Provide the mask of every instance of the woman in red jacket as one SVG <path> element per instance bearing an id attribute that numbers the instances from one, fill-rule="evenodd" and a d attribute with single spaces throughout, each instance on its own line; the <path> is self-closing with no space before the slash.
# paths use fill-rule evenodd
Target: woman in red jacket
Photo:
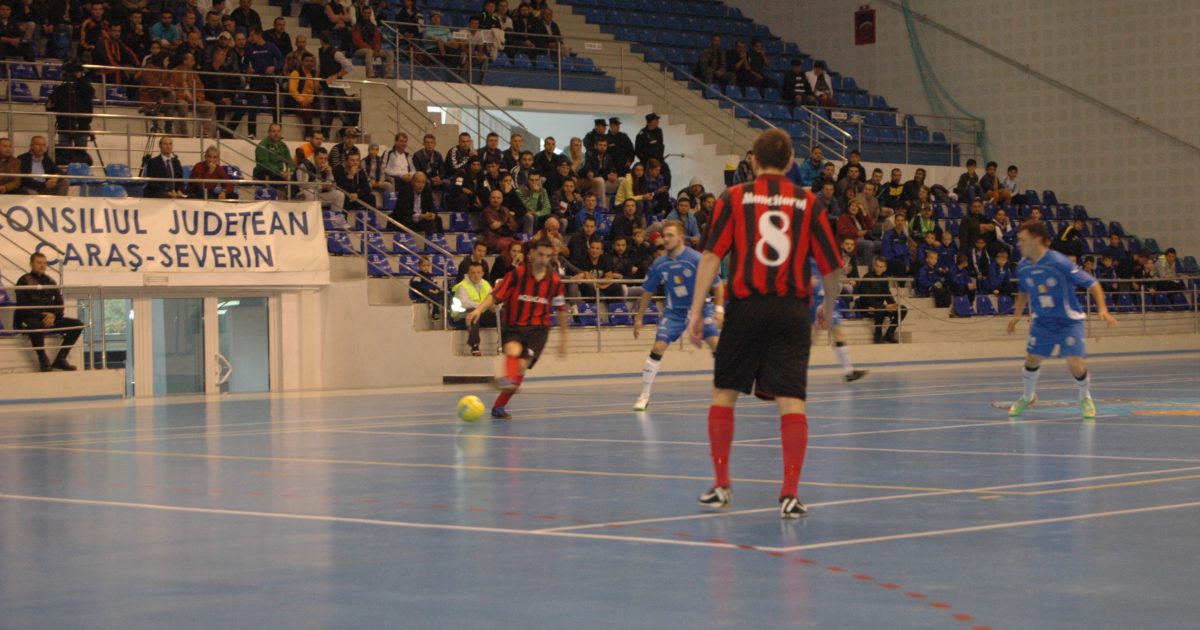
<path id="1" fill-rule="evenodd" d="M 864 212 L 863 203 L 856 198 L 851 200 L 848 211 L 839 217 L 837 223 L 837 236 L 840 241 L 846 239 L 854 239 L 857 249 L 859 264 L 869 265 L 880 252 L 880 243 L 869 239 L 870 234 L 873 224 L 871 217 Z"/>

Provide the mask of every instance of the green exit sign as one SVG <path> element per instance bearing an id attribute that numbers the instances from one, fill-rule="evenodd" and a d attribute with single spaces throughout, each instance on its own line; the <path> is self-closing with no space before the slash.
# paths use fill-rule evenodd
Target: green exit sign
<path id="1" fill-rule="evenodd" d="M 508 101 L 508 106 L 513 107 L 519 107 L 523 106 L 523 99 L 509 98 Z"/>

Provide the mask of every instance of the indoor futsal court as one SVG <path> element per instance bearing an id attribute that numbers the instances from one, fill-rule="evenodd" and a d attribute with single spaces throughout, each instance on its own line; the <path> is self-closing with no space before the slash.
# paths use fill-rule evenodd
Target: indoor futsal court
<path id="1" fill-rule="evenodd" d="M 800 494 L 812 511 L 802 520 L 780 521 L 775 499 L 780 463 L 777 414 L 772 405 L 742 398 L 733 453 L 734 499 L 727 511 L 707 511 L 694 498 L 712 480 L 704 419 L 710 385 L 704 374 L 662 379 L 649 412 L 627 411 L 636 379 L 533 381 L 512 406 L 513 420 L 463 423 L 454 414 L 454 401 L 471 387 L 340 395 L 335 393 L 124 403 L 84 403 L 0 409 L 4 454 L 0 461 L 0 628 L 561 628 L 851 628 L 1193 628 L 1200 611 L 1195 592 L 1200 552 L 1200 362 L 1195 354 L 1093 358 L 1093 391 L 1100 413 L 1094 423 L 1079 420 L 1074 386 L 1060 361 L 1048 363 L 1038 405 L 1014 422 L 1004 412 L 1019 391 L 1019 360 L 926 367 L 874 368 L 868 389 L 844 384 L 832 371 L 813 371 L 810 394 L 811 441 Z"/>

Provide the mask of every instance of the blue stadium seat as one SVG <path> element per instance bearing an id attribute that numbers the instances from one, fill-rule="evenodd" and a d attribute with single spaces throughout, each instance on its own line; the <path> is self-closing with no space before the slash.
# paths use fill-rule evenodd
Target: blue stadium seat
<path id="1" fill-rule="evenodd" d="M 598 316 L 596 312 L 596 308 L 594 303 L 583 302 L 579 306 L 578 313 L 569 324 L 573 327 L 594 326 L 598 326 Z"/>
<path id="2" fill-rule="evenodd" d="M 608 318 L 604 325 L 611 326 L 631 326 L 633 323 L 633 318 L 629 311 L 628 307 L 622 302 L 613 302 L 608 305 Z"/>
<path id="3" fill-rule="evenodd" d="M 1200 274 L 1200 264 L 1194 256 L 1184 256 L 1182 263 L 1184 272 L 1188 274 Z"/>
<path id="4" fill-rule="evenodd" d="M 1169 310 L 1176 311 L 1187 311 L 1192 309 L 1185 293 L 1170 293 L 1170 305 Z"/>
<path id="5" fill-rule="evenodd" d="M 355 212 L 355 218 L 357 229 L 363 229 L 365 226 L 377 230 L 381 229 L 378 217 L 374 211 L 367 210 L 363 210 Z"/>
<path id="6" fill-rule="evenodd" d="M 426 238 L 428 239 L 424 247 L 426 253 L 435 253 L 436 251 L 435 246 L 449 251 L 450 247 L 446 237 L 444 234 L 434 234 Z"/>
<path id="7" fill-rule="evenodd" d="M 1118 236 L 1125 237 L 1126 233 L 1123 227 L 1120 222 L 1115 221 L 1111 221 L 1108 225 L 1108 232 L 1111 234 L 1117 234 Z"/>
<path id="8" fill-rule="evenodd" d="M 1052 205 L 1058 205 L 1059 203 L 1055 194 L 1053 190 L 1046 189 L 1048 190 L 1043 190 L 1042 196 L 1042 200 L 1045 204 Z"/>
<path id="9" fill-rule="evenodd" d="M 1024 194 L 1027 205 L 1042 205 L 1042 202 L 1036 190 L 1029 189 L 1031 190 L 1026 190 Z"/>
<path id="10" fill-rule="evenodd" d="M 965 296 L 955 296 L 952 306 L 952 314 L 957 317 L 973 317 L 975 313 L 969 297 L 964 295 Z"/>
<path id="11" fill-rule="evenodd" d="M 1155 238 L 1146 238 L 1143 242 L 1143 248 L 1144 250 L 1154 254 L 1158 254 L 1162 252 L 1162 250 L 1159 246 Z"/>
<path id="12" fill-rule="evenodd" d="M 964 213 L 961 204 L 957 203 L 952 203 L 948 205 L 948 217 L 951 219 L 961 219 L 964 217 Z"/>
<path id="13" fill-rule="evenodd" d="M 99 187 L 93 187 L 99 197 L 110 198 L 126 198 L 129 196 L 127 191 L 123 186 L 115 184 L 105 184 Z"/>
<path id="14" fill-rule="evenodd" d="M 387 251 L 382 234 L 377 232 L 366 232 L 366 241 L 367 253 L 372 254 L 386 255 Z"/>
<path id="15" fill-rule="evenodd" d="M 1081 205 L 1075 205 L 1073 208 L 1073 218 L 1078 218 L 1088 220 L 1089 216 L 1085 206 Z"/>
<path id="16" fill-rule="evenodd" d="M 398 275 L 405 276 L 413 276 L 419 274 L 419 257 L 415 255 L 407 254 L 399 256 L 398 264 L 396 270 Z"/>
<path id="17" fill-rule="evenodd" d="M 383 210 L 391 211 L 395 209 L 397 202 L 398 194 L 394 192 L 385 192 L 383 196 Z"/>
<path id="18" fill-rule="evenodd" d="M 1093 221 L 1091 227 L 1092 236 L 1105 238 L 1108 236 L 1108 232 L 1107 228 L 1103 222 L 1099 221 Z"/>
<path id="19" fill-rule="evenodd" d="M 1133 295 L 1126 293 L 1119 293 L 1114 296 L 1114 312 L 1121 313 L 1135 312 L 1138 309 L 1134 306 Z"/>
<path id="20" fill-rule="evenodd" d="M 86 177 L 91 175 L 91 167 L 85 163 L 70 163 L 68 166 L 67 175 L 74 177 Z M 73 179 L 68 181 L 70 185 L 88 186 L 99 181 L 95 180 L 79 180 Z"/>
<path id="21" fill-rule="evenodd" d="M 323 214 L 324 227 L 327 232 L 332 231 L 345 231 L 347 227 L 344 214 L 340 212 L 325 210 Z"/>
<path id="22" fill-rule="evenodd" d="M 42 66 L 42 78 L 44 81 L 57 83 L 63 80 L 62 66 L 57 64 L 47 64 Z"/>
<path id="23" fill-rule="evenodd" d="M 328 253 L 332 255 L 355 255 L 356 251 L 348 234 L 343 231 L 326 231 Z"/>
<path id="24" fill-rule="evenodd" d="M 651 303 L 643 314 L 643 321 L 645 325 L 658 325 L 660 318 L 660 312 L 656 304 Z"/>
<path id="25" fill-rule="evenodd" d="M 55 85 L 50 83 L 42 83 L 39 89 L 38 102 L 41 103 L 45 103 L 49 98 L 55 87 Z"/>
<path id="26" fill-rule="evenodd" d="M 977 296 L 975 304 L 975 310 L 977 315 L 982 316 L 993 316 L 997 314 L 995 306 L 992 302 L 990 296 Z"/>
<path id="27" fill-rule="evenodd" d="M 38 80 L 36 69 L 32 64 L 15 64 L 10 67 L 10 78 L 16 80 L 16 79 L 25 80 Z"/>
<path id="28" fill-rule="evenodd" d="M 245 178 L 244 174 L 240 168 L 235 165 L 231 164 L 226 164 L 225 166 L 226 172 L 229 178 L 235 180 L 244 180 Z"/>
<path id="29" fill-rule="evenodd" d="M 260 201 L 271 201 L 278 200 L 278 191 L 270 187 L 258 186 L 255 187 L 254 198 Z"/>
<path id="30" fill-rule="evenodd" d="M 1010 296 L 1003 295 L 998 296 L 997 305 L 997 310 L 1000 315 L 1013 315 L 1015 311 L 1014 299 Z"/>
<path id="31" fill-rule="evenodd" d="M 450 219 L 450 230 L 453 232 L 471 232 L 472 230 L 469 219 L 469 215 L 465 212 L 452 212 Z"/>
<path id="32" fill-rule="evenodd" d="M 461 255 L 468 255 L 472 252 L 474 241 L 470 234 L 459 234 L 455 252 Z"/>
<path id="33" fill-rule="evenodd" d="M 392 253 L 404 255 L 408 254 L 412 254 L 418 251 L 416 241 L 414 236 L 407 232 L 395 232 L 393 236 Z"/>
<path id="34" fill-rule="evenodd" d="M 762 101 L 762 96 L 760 92 L 757 88 L 750 86 L 752 87 L 747 87 L 744 91 L 744 96 L 745 100 L 753 102 L 757 102 Z"/>
<path id="35" fill-rule="evenodd" d="M 32 93 L 28 84 L 24 82 L 9 81 L 9 93 L 13 102 L 29 103 L 33 103 L 37 100 Z"/>
<path id="36" fill-rule="evenodd" d="M 390 277 L 395 275 L 394 271 L 387 256 L 383 254 L 372 253 L 367 256 L 368 276 L 376 278 L 383 277 Z"/>

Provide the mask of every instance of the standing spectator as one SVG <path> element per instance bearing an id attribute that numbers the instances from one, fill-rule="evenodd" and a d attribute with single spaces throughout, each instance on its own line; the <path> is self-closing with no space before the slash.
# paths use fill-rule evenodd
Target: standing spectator
<path id="1" fill-rule="evenodd" d="M 284 58 L 286 68 L 286 59 L 294 51 L 291 37 L 286 31 L 286 21 L 281 17 L 277 17 L 273 22 L 273 28 L 264 33 L 264 37 L 267 42 L 275 45 Z"/>
<path id="2" fill-rule="evenodd" d="M 143 176 L 148 178 L 166 181 L 152 181 L 147 184 L 143 195 L 148 198 L 181 198 L 186 197 L 186 186 L 183 179 L 183 169 L 180 161 L 173 151 L 173 138 L 169 136 L 162 136 L 159 141 L 160 154 L 146 161 Z"/>
<path id="3" fill-rule="evenodd" d="M 310 158 L 306 157 L 302 149 L 297 149 L 296 153 L 297 167 L 295 174 L 296 181 L 299 185 L 299 198 L 306 201 L 319 201 L 330 204 L 332 210 L 339 213 L 345 213 L 345 193 L 337 189 L 332 169 L 328 163 L 328 153 L 326 149 L 318 146 L 314 150 Z"/>
<path id="4" fill-rule="evenodd" d="M 30 256 L 30 272 L 20 277 L 16 284 L 16 304 L 18 308 L 14 315 L 14 328 L 27 334 L 38 359 L 41 371 L 48 372 L 54 369 L 73 372 L 76 368 L 67 362 L 67 357 L 81 334 L 85 325 L 80 320 L 64 317 L 64 301 L 60 290 L 55 287 L 55 281 L 46 274 L 47 260 L 45 254 L 35 253 Z M 44 338 L 46 334 L 62 334 L 63 341 L 54 361 L 50 361 L 44 349 Z"/>
<path id="5" fill-rule="evenodd" d="M 418 172 L 411 178 L 411 184 L 399 190 L 396 207 L 391 217 L 415 232 L 422 233 L 427 236 L 444 231 L 441 219 L 437 213 L 432 193 L 426 175 L 422 172 Z"/>
<path id="6" fill-rule="evenodd" d="M 823 107 L 838 107 L 839 105 L 834 94 L 831 78 L 827 73 L 824 62 L 819 61 L 814 64 L 814 69 L 806 74 L 807 79 L 817 100 L 817 104 Z"/>
<path id="7" fill-rule="evenodd" d="M 583 146 L 586 152 L 590 153 L 595 151 L 595 143 L 598 138 L 607 138 L 607 127 L 605 118 L 598 118 L 594 120 L 594 128 L 585 135 L 582 140 Z"/>
<path id="8" fill-rule="evenodd" d="M 803 70 L 803 60 L 795 57 L 791 62 L 791 67 L 784 76 L 782 95 L 784 102 L 791 106 L 816 106 L 818 103 L 812 87 L 809 83 L 806 74 Z"/>
<path id="9" fill-rule="evenodd" d="M 69 184 L 67 179 L 49 179 L 44 175 L 58 175 L 58 166 L 47 152 L 48 143 L 44 135 L 36 135 L 31 138 L 29 151 L 18 156 L 22 178 L 21 187 L 17 189 L 18 194 L 35 195 L 67 195 Z"/>
<path id="10" fill-rule="evenodd" d="M 321 46 L 318 52 L 318 75 L 324 79 L 321 103 L 321 118 L 322 132 L 329 138 L 333 118 L 338 116 L 346 127 L 356 127 L 359 119 L 360 103 L 349 95 L 345 89 L 334 84 L 351 72 L 354 65 L 338 48 L 334 47 L 332 38 L 329 33 L 321 33 Z M 336 0 L 330 1 L 335 4 Z"/>
<path id="11" fill-rule="evenodd" d="M 980 186 L 980 179 L 976 172 L 977 168 L 977 164 L 976 159 L 972 158 L 967 160 L 966 165 L 966 171 L 961 174 L 953 190 L 955 200 L 970 201 L 974 199 L 983 197 L 983 192 Z"/>
<path id="12" fill-rule="evenodd" d="M 275 45 L 267 42 L 260 27 L 253 27 L 250 31 L 250 43 L 247 47 L 248 66 L 243 71 L 254 76 L 249 79 L 249 103 L 253 106 L 248 111 L 248 131 L 251 139 L 256 138 L 258 114 L 265 108 L 270 115 L 273 123 L 278 123 L 276 103 L 276 81 L 274 77 L 282 69 L 284 61 L 282 54 Z M 247 7 L 250 0 L 241 0 Z M 252 105 L 262 104 L 261 108 Z"/>
<path id="13" fill-rule="evenodd" d="M 0 52 L 4 59 L 22 59 L 28 62 L 33 62 L 34 54 L 32 42 L 26 35 L 26 30 L 22 28 L 12 16 L 12 7 L 8 4 L 0 4 Z"/>
<path id="14" fill-rule="evenodd" d="M 629 136 L 620 130 L 621 122 L 618 117 L 611 117 L 609 121 L 609 131 L 607 135 L 610 152 L 613 156 L 619 175 L 624 176 L 632 166 L 635 158 L 635 147 Z"/>
<path id="15" fill-rule="evenodd" d="M 502 169 L 510 172 L 516 174 L 521 163 L 522 159 L 524 137 L 518 132 L 513 132 L 510 136 L 510 145 L 503 153 L 501 163 Z M 532 164 L 532 153 L 530 153 L 530 164 Z"/>
<path id="16" fill-rule="evenodd" d="M 880 253 L 881 247 L 880 243 L 871 239 L 873 220 L 865 213 L 861 198 L 855 198 L 849 202 L 848 211 L 840 216 L 837 220 L 837 235 L 840 240 L 853 240 L 855 244 L 855 249 L 858 253 L 859 264 L 868 265 Z"/>
<path id="17" fill-rule="evenodd" d="M 584 169 L 583 178 L 590 183 L 590 191 L 603 198 L 602 207 L 609 208 L 608 196 L 616 193 L 618 182 L 618 172 L 611 156 L 607 153 L 608 141 L 606 136 L 600 136 L 596 140 L 595 151 L 588 152 Z"/>
<path id="18" fill-rule="evenodd" d="M 354 21 L 347 8 L 338 0 L 330 0 L 325 4 L 324 15 L 328 25 L 328 31 L 320 31 L 322 35 L 328 33 L 331 39 L 330 43 L 338 50 L 344 53 L 352 53 L 351 44 L 352 46 L 350 27 Z"/>
<path id="19" fill-rule="evenodd" d="M 305 52 L 302 57 L 300 67 L 290 73 L 288 84 L 288 92 L 296 108 L 295 111 L 300 118 L 303 126 L 303 136 L 308 137 L 313 135 L 313 123 L 314 117 L 317 113 L 317 99 L 321 88 L 316 69 L 316 57 L 310 53 Z"/>
<path id="20" fill-rule="evenodd" d="M 370 211 L 368 204 L 375 200 L 368 176 L 362 168 L 362 156 L 356 151 L 347 155 L 344 163 L 333 168 L 334 179 L 338 187 L 346 193 L 346 199 L 345 206 L 347 211 Z"/>
<path id="21" fill-rule="evenodd" d="M 382 160 L 383 172 L 390 180 L 393 191 L 404 191 L 413 180 L 414 176 L 418 172 L 415 168 L 411 157 L 407 151 L 408 135 L 402 131 L 394 135 L 394 143 Z M 425 182 L 428 183 L 428 175 Z M 428 193 L 432 196 L 432 190 Z"/>
<path id="22" fill-rule="evenodd" d="M 67 80 L 54 88 L 46 103 L 46 111 L 55 113 L 54 122 L 58 132 L 58 153 L 59 161 L 69 163 L 73 161 L 91 164 L 91 159 L 84 148 L 89 137 L 93 108 L 94 90 L 90 81 L 84 79 L 82 66 L 76 62 L 68 62 L 62 67 Z"/>
<path id="23" fill-rule="evenodd" d="M 445 172 L 445 163 L 443 157 L 436 149 L 436 137 L 432 134 L 424 134 L 422 149 L 412 156 L 412 164 L 414 171 L 424 173 L 435 192 L 443 189 L 443 176 Z"/>
<path id="24" fill-rule="evenodd" d="M 713 35 L 710 41 L 710 45 L 700 55 L 694 70 L 695 74 L 707 84 L 715 84 L 723 86 L 729 85 L 733 79 L 733 75 L 728 71 L 726 53 L 722 48 L 720 35 Z"/>
<path id="25" fill-rule="evenodd" d="M 482 225 L 482 238 L 491 251 L 504 251 L 515 238 L 518 232 L 517 219 L 511 210 L 503 205 L 504 193 L 499 190 L 492 190 L 489 195 L 488 204 L 483 210 Z"/>
<path id="26" fill-rule="evenodd" d="M 282 140 L 282 126 L 277 123 L 272 123 L 268 130 L 268 137 L 263 139 L 257 146 L 255 154 L 256 164 L 252 174 L 256 180 L 289 181 L 291 173 L 291 154 L 287 146 Z"/>
<path id="27" fill-rule="evenodd" d="M 856 283 L 854 293 L 857 297 L 854 309 L 866 312 L 873 321 L 874 329 L 874 340 L 875 344 L 888 343 L 898 343 L 896 336 L 897 327 L 907 314 L 906 307 L 899 305 L 893 296 L 887 280 L 889 273 L 889 262 L 882 257 L 877 257 L 867 275 Z M 889 325 L 884 332 L 884 321 Z"/>
<path id="28" fill-rule="evenodd" d="M 457 329 L 468 328 L 468 347 L 472 356 L 481 356 L 479 326 L 487 326 L 492 328 L 496 327 L 496 318 L 494 310 L 488 309 L 480 317 L 469 320 L 464 319 L 465 314 L 473 311 L 482 304 L 492 291 L 492 286 L 484 277 L 484 266 L 477 262 L 469 262 L 466 277 L 453 286 L 454 302 L 451 308 L 451 315 Z"/>
<path id="29" fill-rule="evenodd" d="M 369 7 L 364 7 L 360 12 L 360 19 L 354 26 L 352 33 L 352 39 L 355 50 L 355 58 L 363 58 L 367 79 L 376 77 L 374 63 L 377 57 L 382 59 L 384 78 L 390 79 L 395 78 L 396 72 L 393 51 L 382 47 L 382 36 L 378 27 L 374 22 L 373 10 Z"/>
<path id="30" fill-rule="evenodd" d="M 649 163 L 651 159 L 657 160 L 661 163 L 665 163 L 665 150 L 663 132 L 659 126 L 660 117 L 655 113 L 650 113 L 645 116 L 646 125 L 636 134 L 635 153 L 638 161 Z"/>
<path id="31" fill-rule="evenodd" d="M 543 177 L 550 177 L 556 170 L 556 165 L 559 160 L 559 156 L 556 152 L 556 142 L 554 136 L 547 136 L 543 141 L 543 150 L 536 155 L 533 163 L 534 169 L 542 173 Z"/>
<path id="32" fill-rule="evenodd" d="M 235 200 L 234 186 L 225 167 L 220 164 L 220 152 L 216 146 L 210 146 L 204 151 L 203 160 L 193 167 L 190 177 L 193 181 L 188 185 L 187 196 L 193 198 L 223 200 Z M 218 181 L 199 181 L 202 180 L 225 180 L 225 184 Z"/>

